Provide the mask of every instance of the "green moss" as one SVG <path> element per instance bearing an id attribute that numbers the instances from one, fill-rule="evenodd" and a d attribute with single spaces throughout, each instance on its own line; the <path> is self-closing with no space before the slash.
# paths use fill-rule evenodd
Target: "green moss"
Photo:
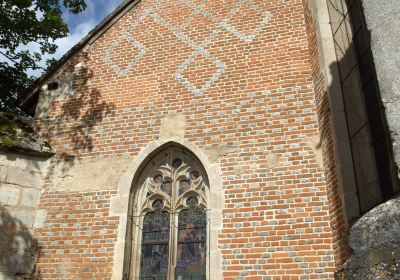
<path id="1" fill-rule="evenodd" d="M 19 128 L 18 125 L 10 123 L 0 123 L 0 133 L 3 133 L 8 132 L 12 130 L 18 129 Z"/>
<path id="2" fill-rule="evenodd" d="M 49 143 L 45 140 L 36 135 L 33 128 L 33 120 L 28 118 L 6 114 L 0 112 L 0 147 L 4 147 L 18 150 L 27 152 L 44 153 L 54 153 Z"/>
<path id="3" fill-rule="evenodd" d="M 9 147 L 13 147 L 15 146 L 22 141 L 24 137 L 30 134 L 26 129 L 25 125 L 21 122 L 19 123 L 14 120 L 15 117 L 11 116 L 8 114 L 1 113 L 0 116 L 0 145 L 2 146 Z M 32 136 L 28 137 L 31 138 Z"/>
<path id="4" fill-rule="evenodd" d="M 0 132 L 0 141 L 1 145 L 8 147 L 10 147 L 14 146 L 18 143 L 22 141 L 21 140 L 17 135 L 16 131 L 14 129 L 10 128 L 8 129 L 2 129 Z"/>

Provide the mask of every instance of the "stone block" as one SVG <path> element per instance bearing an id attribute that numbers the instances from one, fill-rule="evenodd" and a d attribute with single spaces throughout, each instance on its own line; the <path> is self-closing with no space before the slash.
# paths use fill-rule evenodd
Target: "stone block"
<path id="1" fill-rule="evenodd" d="M 33 226 L 35 228 L 40 228 L 44 227 L 45 222 L 47 214 L 47 211 L 42 209 L 38 209 L 40 210 L 36 210 Z"/>
<path id="2" fill-rule="evenodd" d="M 71 161 L 69 162 L 61 161 L 54 166 L 52 189 L 72 191 L 82 191 L 105 190 L 116 189 L 123 174 L 126 170 L 131 160 L 130 158 L 122 157 L 117 157 L 113 158 L 109 158 L 97 160 L 92 159 Z"/>
<path id="3" fill-rule="evenodd" d="M 26 226 L 31 218 L 34 211 L 26 212 L 18 210 L 15 210 L 10 213 L 5 207 L 0 207 L 0 273 L 0 279 L 21 279 L 14 276 L 16 274 L 22 275 L 23 274 L 29 274 L 32 272 L 36 251 L 34 246 L 33 235 Z"/>
<path id="4" fill-rule="evenodd" d="M 400 238 L 399 234 L 400 228 L 400 198 L 398 197 L 381 204 L 370 211 L 361 218 L 351 227 L 348 241 L 353 253 L 346 262 L 342 270 L 337 273 L 337 279 L 354 279 L 358 280 L 367 279 L 399 279 L 400 271 Z"/>
<path id="5" fill-rule="evenodd" d="M 179 137 L 183 138 L 186 130 L 187 126 L 186 118 L 184 114 L 170 114 L 166 116 L 161 120 L 161 125 L 160 136 L 165 138 L 172 137 Z"/>
<path id="6" fill-rule="evenodd" d="M 29 160 L 28 163 L 27 168 L 30 170 L 45 173 L 47 172 L 51 162 L 50 158 L 45 160 L 45 159 L 38 157 L 34 158 L 31 159 L 33 160 Z"/>
<path id="7" fill-rule="evenodd" d="M 27 169 L 33 171 L 42 172 L 46 171 L 52 159 L 45 158 L 38 156 L 28 154 L 16 153 L 9 153 L 11 152 L 5 153 L 4 151 L 0 151 L 0 166 L 19 168 L 24 170 Z"/>
<path id="8" fill-rule="evenodd" d="M 40 188 L 41 186 L 42 181 L 41 174 L 27 170 L 16 168 L 10 168 L 10 167 L 6 169 L 6 176 L 5 181 L 12 184 L 33 188 Z"/>
<path id="9" fill-rule="evenodd" d="M 122 215 L 127 213 L 128 209 L 128 205 L 129 197 L 128 195 L 121 196 L 123 197 L 118 196 L 111 198 L 111 208 L 110 210 L 112 215 Z"/>
<path id="10" fill-rule="evenodd" d="M 398 0 L 386 0 L 382 1 L 364 0 L 363 3 L 364 12 L 365 14 L 369 29 L 374 29 L 381 26 L 382 23 L 391 21 L 391 24 L 396 24 L 396 21 L 393 19 L 397 19 L 396 15 L 400 12 L 400 6 Z"/>
<path id="11" fill-rule="evenodd" d="M 0 154 L 0 163 L 1 163 L 6 166 L 15 167 L 23 169 L 26 169 L 28 165 L 28 160 L 25 159 L 24 156 L 20 156 L 17 154 L 10 153 L 6 154 Z"/>
<path id="12" fill-rule="evenodd" d="M 40 196 L 41 191 L 37 189 L 24 188 L 22 192 L 21 205 L 26 207 L 35 208 L 37 204 L 38 200 Z"/>
<path id="13" fill-rule="evenodd" d="M 278 166 L 281 160 L 280 156 L 279 156 L 275 154 L 269 154 L 267 158 L 267 164 L 268 168 L 274 168 Z"/>
<path id="14" fill-rule="evenodd" d="M 1 184 L 0 187 L 0 204 L 6 206 L 14 206 L 18 205 L 20 195 L 21 191 L 18 187 L 12 185 L 6 184 Z"/>
<path id="15" fill-rule="evenodd" d="M 5 182 L 6 178 L 6 168 L 4 166 L 0 165 L 0 183 L 3 182 Z"/>
<path id="16" fill-rule="evenodd" d="M 350 231 L 349 240 L 349 244 L 353 250 L 355 255 L 359 257 L 366 255 L 370 251 L 379 248 L 383 250 L 385 249 L 390 251 L 395 250 L 400 250 L 400 235 L 398 234 L 400 231 L 400 198 L 396 198 L 378 206 L 366 214 L 353 225 Z"/>
<path id="17" fill-rule="evenodd" d="M 35 210 L 26 210 L 16 209 L 11 211 L 11 216 L 23 223 L 26 227 L 32 227 L 33 225 L 35 213 Z"/>

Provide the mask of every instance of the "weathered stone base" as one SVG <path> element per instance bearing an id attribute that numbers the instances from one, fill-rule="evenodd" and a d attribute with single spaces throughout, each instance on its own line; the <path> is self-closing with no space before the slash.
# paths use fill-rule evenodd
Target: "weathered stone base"
<path id="1" fill-rule="evenodd" d="M 356 280 L 387 280 L 400 279 L 400 260 L 393 261 L 389 261 L 380 263 L 371 267 L 366 268 L 358 267 L 360 268 L 345 269 L 339 272 L 335 275 L 336 279 L 341 280 L 351 280 L 349 279 Z"/>
<path id="2" fill-rule="evenodd" d="M 368 280 L 378 280 L 400 279 L 400 196 L 376 207 L 366 214 L 351 227 L 348 239 L 351 248 L 353 252 L 352 256 L 346 262 L 343 269 L 335 275 L 336 279 L 341 280 Z"/>

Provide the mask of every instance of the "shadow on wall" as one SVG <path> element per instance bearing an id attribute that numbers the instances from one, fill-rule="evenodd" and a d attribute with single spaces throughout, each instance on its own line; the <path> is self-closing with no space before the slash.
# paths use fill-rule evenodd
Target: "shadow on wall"
<path id="1" fill-rule="evenodd" d="M 343 183 L 343 188 L 340 192 L 348 224 L 347 232 L 337 231 L 341 234 L 347 233 L 347 239 L 340 235 L 338 247 L 351 247 L 350 257 L 346 254 L 340 254 L 340 261 L 345 261 L 340 270 L 335 272 L 335 279 L 351 279 L 355 280 L 374 279 L 400 279 L 400 266 L 398 242 L 399 222 L 398 214 L 399 198 L 383 203 L 394 196 L 398 191 L 397 169 L 393 159 L 392 143 L 387 125 L 385 113 L 381 98 L 372 55 L 370 48 L 371 42 L 368 30 L 363 26 L 358 26 L 354 19 L 360 20 L 361 15 L 355 13 L 360 11 L 354 10 L 350 13 L 338 13 L 337 18 L 331 13 L 331 25 L 334 31 L 333 35 L 337 62 L 330 65 L 330 74 L 332 75 L 331 88 L 329 99 L 333 126 L 335 134 L 337 161 L 336 165 Z M 349 20 L 342 17 L 348 15 L 353 16 L 350 30 L 348 24 Z"/>
<path id="2" fill-rule="evenodd" d="M 37 255 L 37 242 L 32 236 L 27 227 L 20 221 L 12 217 L 6 207 L 0 205 L 0 278 L 5 280 L 24 279 L 37 279 L 34 277 L 35 271 L 35 262 Z"/>
<path id="3" fill-rule="evenodd" d="M 344 154 L 345 161 L 341 160 L 340 164 L 344 183 L 344 198 L 347 209 L 347 217 L 349 221 L 353 222 L 377 205 L 392 198 L 399 189 L 399 184 L 397 176 L 397 169 L 393 156 L 393 145 L 388 126 L 375 69 L 375 64 L 371 49 L 371 33 L 365 21 L 364 10 L 362 1 L 344 1 L 328 1 L 328 10 L 334 43 L 334 51 L 338 62 L 329 66 L 333 77 L 332 86 L 342 89 L 332 91 L 339 95 L 341 91 L 341 96 L 330 96 L 332 110 L 336 115 L 336 131 L 340 131 L 339 135 L 335 135 L 338 143 L 339 153 Z"/>
<path id="4" fill-rule="evenodd" d="M 348 221 L 352 224 L 362 215 L 381 203 L 393 197 L 398 188 L 396 167 L 394 163 L 391 139 L 388 133 L 386 119 L 377 83 L 375 79 L 374 67 L 366 62 L 365 54 L 362 62 L 358 57 L 354 44 L 349 42 L 345 51 L 337 46 L 336 53 L 339 59 L 337 64 L 330 65 L 332 75 L 338 79 L 332 82 L 342 90 L 336 92 L 341 92 L 341 96 L 330 96 L 331 106 L 342 106 L 330 109 L 337 112 L 335 117 L 336 126 L 336 139 L 338 143 L 339 154 L 348 154 L 341 157 L 339 165 L 343 166 L 341 175 L 344 181 L 344 197 Z M 339 70 L 339 76 L 334 74 Z"/>
<path id="5" fill-rule="evenodd" d="M 93 70 L 87 66 L 90 64 L 90 57 L 88 52 L 82 52 L 79 57 L 73 58 L 69 65 L 60 76 L 54 79 L 60 81 L 60 88 L 53 92 L 48 90 L 45 95 L 51 102 L 40 101 L 40 111 L 44 112 L 43 117 L 39 114 L 38 119 L 38 124 L 42 135 L 46 136 L 55 147 L 58 153 L 58 162 L 64 165 L 65 171 L 74 165 L 75 158 L 82 154 L 90 154 L 93 150 L 95 146 L 95 137 L 99 137 L 102 132 L 102 129 L 96 129 L 106 116 L 113 114 L 116 105 L 104 100 L 101 91 L 97 89 L 92 81 L 94 76 Z M 54 94 L 59 96 L 54 100 L 52 100 Z M 46 127 L 41 127 L 44 123 Z"/>
<path id="6" fill-rule="evenodd" d="M 74 72 L 73 88 L 75 89 L 75 94 L 71 96 L 62 104 L 60 113 L 57 118 L 56 135 L 64 134 L 68 134 L 68 138 L 72 140 L 73 151 L 78 153 L 81 152 L 90 152 L 94 149 L 93 139 L 94 129 L 97 124 L 101 122 L 105 116 L 109 114 L 115 109 L 115 105 L 102 100 L 102 96 L 101 91 L 91 85 L 91 81 L 94 75 L 92 70 L 86 66 L 91 62 L 88 53 L 84 52 L 79 58 L 79 63 L 75 65 L 75 69 L 69 69 Z M 66 123 L 72 124 L 72 126 L 65 130 L 65 125 L 61 122 L 66 119 Z"/>

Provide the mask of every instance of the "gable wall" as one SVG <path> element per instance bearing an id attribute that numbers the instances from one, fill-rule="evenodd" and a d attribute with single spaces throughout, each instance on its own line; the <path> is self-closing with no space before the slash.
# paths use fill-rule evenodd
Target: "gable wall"
<path id="1" fill-rule="evenodd" d="M 42 92 L 37 111 L 37 130 L 49 138 L 58 155 L 53 159 L 54 171 L 45 184 L 39 207 L 47 211 L 46 226 L 36 232 L 41 252 L 38 262 L 38 272 L 43 279 L 121 279 L 121 272 L 115 271 L 115 245 L 121 238 L 118 225 L 126 216 L 125 212 L 112 209 L 111 201 L 120 195 L 118 187 L 128 164 L 147 146 L 163 139 L 182 139 L 201 149 L 221 169 L 224 200 L 217 250 L 223 279 L 284 279 L 282 275 L 291 275 L 292 279 L 333 279 L 335 264 L 331 213 L 341 209 L 332 207 L 329 188 L 336 186 L 331 157 L 322 157 L 319 120 L 323 121 L 316 105 L 316 97 L 303 4 L 302 0 L 247 1 L 225 0 L 160 1 L 144 0 L 124 16 L 101 37 L 69 60 L 51 79 L 60 82 L 60 89 Z M 323 151 L 330 150 L 329 143 L 323 145 Z"/>

